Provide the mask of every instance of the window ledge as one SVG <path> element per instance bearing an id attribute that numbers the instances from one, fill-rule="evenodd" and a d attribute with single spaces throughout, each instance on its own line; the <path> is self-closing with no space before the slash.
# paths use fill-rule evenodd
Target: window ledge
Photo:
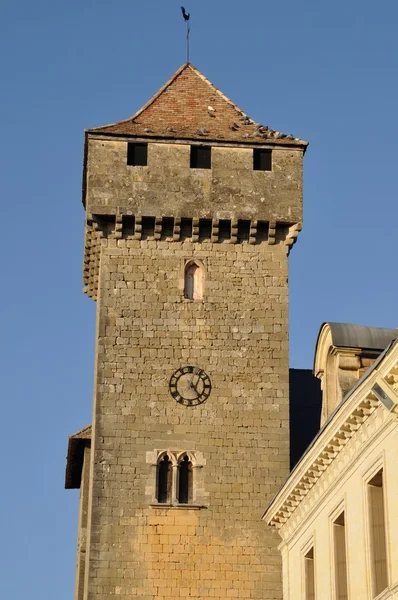
<path id="1" fill-rule="evenodd" d="M 165 508 L 169 509 L 186 510 L 196 510 L 208 508 L 206 506 L 198 504 L 182 504 L 162 503 L 158 503 L 156 502 L 149 505 L 153 508 L 158 508 L 162 509 Z"/>

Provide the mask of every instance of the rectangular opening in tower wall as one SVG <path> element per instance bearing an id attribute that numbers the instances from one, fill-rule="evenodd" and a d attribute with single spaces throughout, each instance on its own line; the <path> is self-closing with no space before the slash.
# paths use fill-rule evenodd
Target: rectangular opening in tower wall
<path id="1" fill-rule="evenodd" d="M 258 221 L 257 226 L 257 236 L 256 238 L 257 242 L 263 241 L 267 239 L 268 237 L 268 232 L 269 224 L 266 222 L 262 221 Z"/>
<path id="2" fill-rule="evenodd" d="M 167 217 L 163 217 L 162 220 L 162 239 L 171 239 L 173 238 L 174 226 L 174 218 Z"/>
<path id="3" fill-rule="evenodd" d="M 131 237 L 134 235 L 135 229 L 135 217 L 133 216 L 129 216 L 125 215 L 127 216 L 123 216 L 122 222 L 123 226 L 123 236 L 126 237 Z"/>
<path id="4" fill-rule="evenodd" d="M 142 217 L 142 238 L 143 240 L 154 237 L 155 223 L 155 217 Z"/>
<path id="5" fill-rule="evenodd" d="M 180 241 L 183 241 L 192 237 L 192 219 L 188 218 L 182 218 L 181 220 L 180 237 Z"/>
<path id="6" fill-rule="evenodd" d="M 245 241 L 248 241 L 250 236 L 250 220 L 239 220 L 238 223 L 238 234 L 237 239 L 238 243 L 241 243 Z"/>
<path id="7" fill-rule="evenodd" d="M 227 240 L 231 238 L 231 221 L 229 220 L 220 220 L 219 223 L 219 241 Z"/>
<path id="8" fill-rule="evenodd" d="M 191 146 L 190 161 L 190 167 L 194 168 L 211 169 L 211 147 L 207 146 Z"/>
<path id="9" fill-rule="evenodd" d="M 200 219 L 199 222 L 199 240 L 201 241 L 212 238 L 211 237 L 212 227 L 212 220 L 210 219 Z"/>
<path id="10" fill-rule="evenodd" d="M 253 149 L 253 169 L 255 170 L 268 171 L 272 171 L 272 151 L 267 149 Z"/>
<path id="11" fill-rule="evenodd" d="M 127 147 L 127 166 L 147 166 L 148 143 L 136 143 L 128 142 Z"/>

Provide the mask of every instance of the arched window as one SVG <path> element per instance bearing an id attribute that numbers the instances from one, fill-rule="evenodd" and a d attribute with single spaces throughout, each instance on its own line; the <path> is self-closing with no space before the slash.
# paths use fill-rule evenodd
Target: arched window
<path id="1" fill-rule="evenodd" d="M 199 300 L 203 298 L 203 267 L 195 262 L 188 262 L 185 268 L 185 272 L 184 293 L 185 298 L 192 300 Z"/>
<path id="2" fill-rule="evenodd" d="M 193 480 L 192 463 L 187 455 L 185 455 L 182 460 L 180 460 L 178 468 L 178 482 L 177 499 L 180 504 L 187 504 L 192 502 Z"/>
<path id="3" fill-rule="evenodd" d="M 160 503 L 167 503 L 171 502 L 172 488 L 172 464 L 169 457 L 166 453 L 159 461 L 157 467 L 157 501 Z"/>

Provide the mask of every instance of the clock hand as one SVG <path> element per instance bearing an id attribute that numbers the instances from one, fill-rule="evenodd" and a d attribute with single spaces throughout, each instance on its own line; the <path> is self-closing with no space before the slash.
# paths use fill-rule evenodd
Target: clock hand
<path id="1" fill-rule="evenodd" d="M 197 373 L 193 373 L 191 380 L 192 383 L 194 378 L 196 375 L 197 379 L 196 382 L 195 387 L 197 386 L 200 380 L 200 378 L 198 374 Z"/>
<path id="2" fill-rule="evenodd" d="M 196 387 L 197 386 L 199 381 L 199 377 L 198 377 L 194 372 L 190 378 L 189 383 L 189 388 L 194 388 L 197 392 Z M 195 376 L 195 374 L 198 378 L 195 385 L 193 382 Z"/>
<path id="3" fill-rule="evenodd" d="M 199 398 L 200 394 L 200 393 L 198 389 L 197 388 L 197 387 L 199 383 L 199 378 L 195 385 L 192 381 L 191 384 L 191 389 L 193 389 L 196 393 Z"/>

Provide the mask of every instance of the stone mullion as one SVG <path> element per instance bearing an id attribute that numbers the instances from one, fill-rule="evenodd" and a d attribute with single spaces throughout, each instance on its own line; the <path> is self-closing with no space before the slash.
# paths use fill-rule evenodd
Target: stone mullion
<path id="1" fill-rule="evenodd" d="M 178 471 L 179 465 L 177 464 L 173 464 L 172 467 L 172 483 L 171 504 L 174 504 L 172 505 L 178 504 L 177 490 L 178 482 Z"/>

